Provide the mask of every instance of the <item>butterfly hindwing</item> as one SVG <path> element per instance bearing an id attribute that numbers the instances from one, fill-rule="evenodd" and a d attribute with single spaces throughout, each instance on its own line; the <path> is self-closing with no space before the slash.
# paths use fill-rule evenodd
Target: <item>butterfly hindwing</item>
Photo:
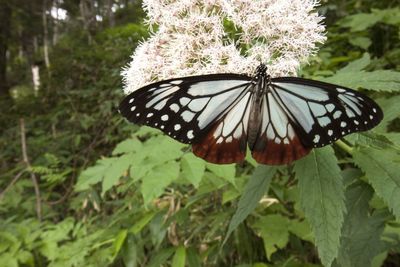
<path id="1" fill-rule="evenodd" d="M 272 165 L 277 165 L 286 164 L 305 156 L 310 152 L 310 148 L 305 147 L 292 125 L 291 121 L 284 109 L 271 92 L 268 92 L 263 98 L 261 108 L 262 119 L 256 140 L 251 146 L 252 154 L 253 157 L 258 163 Z"/>
<path id="2" fill-rule="evenodd" d="M 231 105 L 240 99 L 252 84 L 250 78 L 244 75 L 228 74 L 214 74 L 173 79 L 154 83 L 139 89 L 127 96 L 121 103 L 119 109 L 121 114 L 131 122 L 138 124 L 145 125 L 160 129 L 171 137 L 181 142 L 190 144 L 196 143 L 204 137 L 213 126 L 231 107 Z"/>
<path id="3" fill-rule="evenodd" d="M 224 115 L 224 116 L 214 123 L 206 135 L 202 139 L 192 146 L 193 152 L 196 156 L 200 157 L 210 162 L 221 164 L 240 162 L 244 160 L 246 154 L 249 118 L 251 106 L 252 93 L 249 89 L 240 99 L 238 99 Z"/>
<path id="4" fill-rule="evenodd" d="M 271 91 L 277 101 L 281 104 L 303 144 L 308 147 L 321 147 L 327 145 L 348 134 L 355 132 L 369 130 L 378 124 L 383 117 L 382 111 L 378 105 L 368 97 L 358 92 L 348 88 L 322 82 L 298 78 L 291 77 L 289 78 L 272 78 Z"/>

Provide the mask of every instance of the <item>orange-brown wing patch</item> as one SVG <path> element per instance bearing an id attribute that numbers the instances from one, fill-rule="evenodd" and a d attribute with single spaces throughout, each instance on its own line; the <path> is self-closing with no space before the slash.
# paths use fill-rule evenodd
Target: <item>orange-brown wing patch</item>
<path id="1" fill-rule="evenodd" d="M 223 122 L 218 123 L 220 124 L 216 124 L 210 132 L 198 143 L 192 145 L 193 153 L 197 156 L 202 158 L 207 161 L 212 163 L 221 164 L 238 163 L 243 161 L 245 157 L 246 153 L 246 148 L 247 144 L 246 135 L 243 129 L 241 136 L 234 137 L 233 134 L 227 137 L 223 137 L 221 133 L 221 127 L 223 127 Z"/>
<path id="2" fill-rule="evenodd" d="M 280 165 L 289 164 L 307 155 L 311 150 L 310 148 L 304 146 L 297 135 L 292 129 L 290 125 L 287 125 L 288 129 L 290 128 L 288 136 L 282 138 L 276 135 L 272 140 L 265 132 L 259 136 L 252 150 L 252 155 L 255 160 L 261 164 L 274 165 Z"/>

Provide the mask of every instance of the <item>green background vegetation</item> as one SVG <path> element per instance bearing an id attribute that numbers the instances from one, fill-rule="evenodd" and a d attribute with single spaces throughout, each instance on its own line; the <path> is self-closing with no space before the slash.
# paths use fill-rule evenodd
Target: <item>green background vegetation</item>
<path id="1" fill-rule="evenodd" d="M 116 107 L 123 97 L 120 72 L 139 42 L 148 36 L 139 1 L 33 0 L 0 1 L 0 266 L 175 266 L 235 266 L 239 267 L 292 266 L 400 266 L 400 9 L 398 1 L 390 0 L 323 1 L 318 11 L 326 16 L 328 39 L 319 52 L 302 71 L 303 76 L 327 81 L 362 90 L 376 100 L 383 107 L 385 118 L 372 132 L 349 135 L 341 143 L 315 150 L 307 157 L 290 166 L 274 167 L 258 165 L 250 158 L 241 165 L 211 165 L 191 154 L 189 148 L 152 129 L 128 124 L 117 112 Z M 40 65 L 41 89 L 35 94 L 32 85 L 30 67 L 34 64 Z M 68 10 L 68 20 L 57 20 L 47 12 L 54 6 Z M 119 4 L 115 12 L 109 12 L 112 4 Z M 50 64 L 46 64 L 46 42 L 49 50 L 48 58 Z"/>

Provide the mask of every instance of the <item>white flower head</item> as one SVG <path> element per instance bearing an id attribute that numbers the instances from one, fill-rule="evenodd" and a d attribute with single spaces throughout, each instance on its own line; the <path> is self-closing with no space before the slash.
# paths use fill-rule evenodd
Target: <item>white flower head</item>
<path id="1" fill-rule="evenodd" d="M 129 65 L 122 72 L 125 85 L 124 90 L 127 94 L 149 83 L 160 80 L 195 75 L 218 73 L 241 73 L 253 75 L 256 68 L 260 63 L 268 64 L 268 73 L 272 76 L 295 76 L 302 63 L 306 63 L 308 57 L 316 52 L 318 43 L 325 42 L 324 27 L 321 23 L 323 18 L 316 13 L 315 8 L 319 2 L 315 0 L 207 0 L 203 1 L 193 0 L 143 0 L 143 6 L 148 16 L 147 22 L 151 25 L 157 25 L 158 29 L 149 39 L 138 46 Z"/>

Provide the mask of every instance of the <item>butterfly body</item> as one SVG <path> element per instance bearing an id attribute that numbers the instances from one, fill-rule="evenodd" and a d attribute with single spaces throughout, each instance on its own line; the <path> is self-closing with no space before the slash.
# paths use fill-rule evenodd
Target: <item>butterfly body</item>
<path id="1" fill-rule="evenodd" d="M 322 82 L 292 77 L 284 77 L 272 78 L 267 74 L 265 65 L 259 65 L 254 77 L 238 74 L 214 74 L 179 78 L 157 82 L 138 89 L 129 95 L 121 102 L 119 110 L 123 116 L 133 123 L 146 125 L 160 129 L 171 137 L 183 143 L 192 144 L 193 153 L 210 162 L 223 164 L 243 161 L 248 147 L 256 161 L 263 164 L 287 164 L 308 154 L 312 148 L 325 146 L 350 133 L 370 129 L 379 123 L 383 116 L 381 109 L 374 101 L 359 92 L 343 87 Z"/>

